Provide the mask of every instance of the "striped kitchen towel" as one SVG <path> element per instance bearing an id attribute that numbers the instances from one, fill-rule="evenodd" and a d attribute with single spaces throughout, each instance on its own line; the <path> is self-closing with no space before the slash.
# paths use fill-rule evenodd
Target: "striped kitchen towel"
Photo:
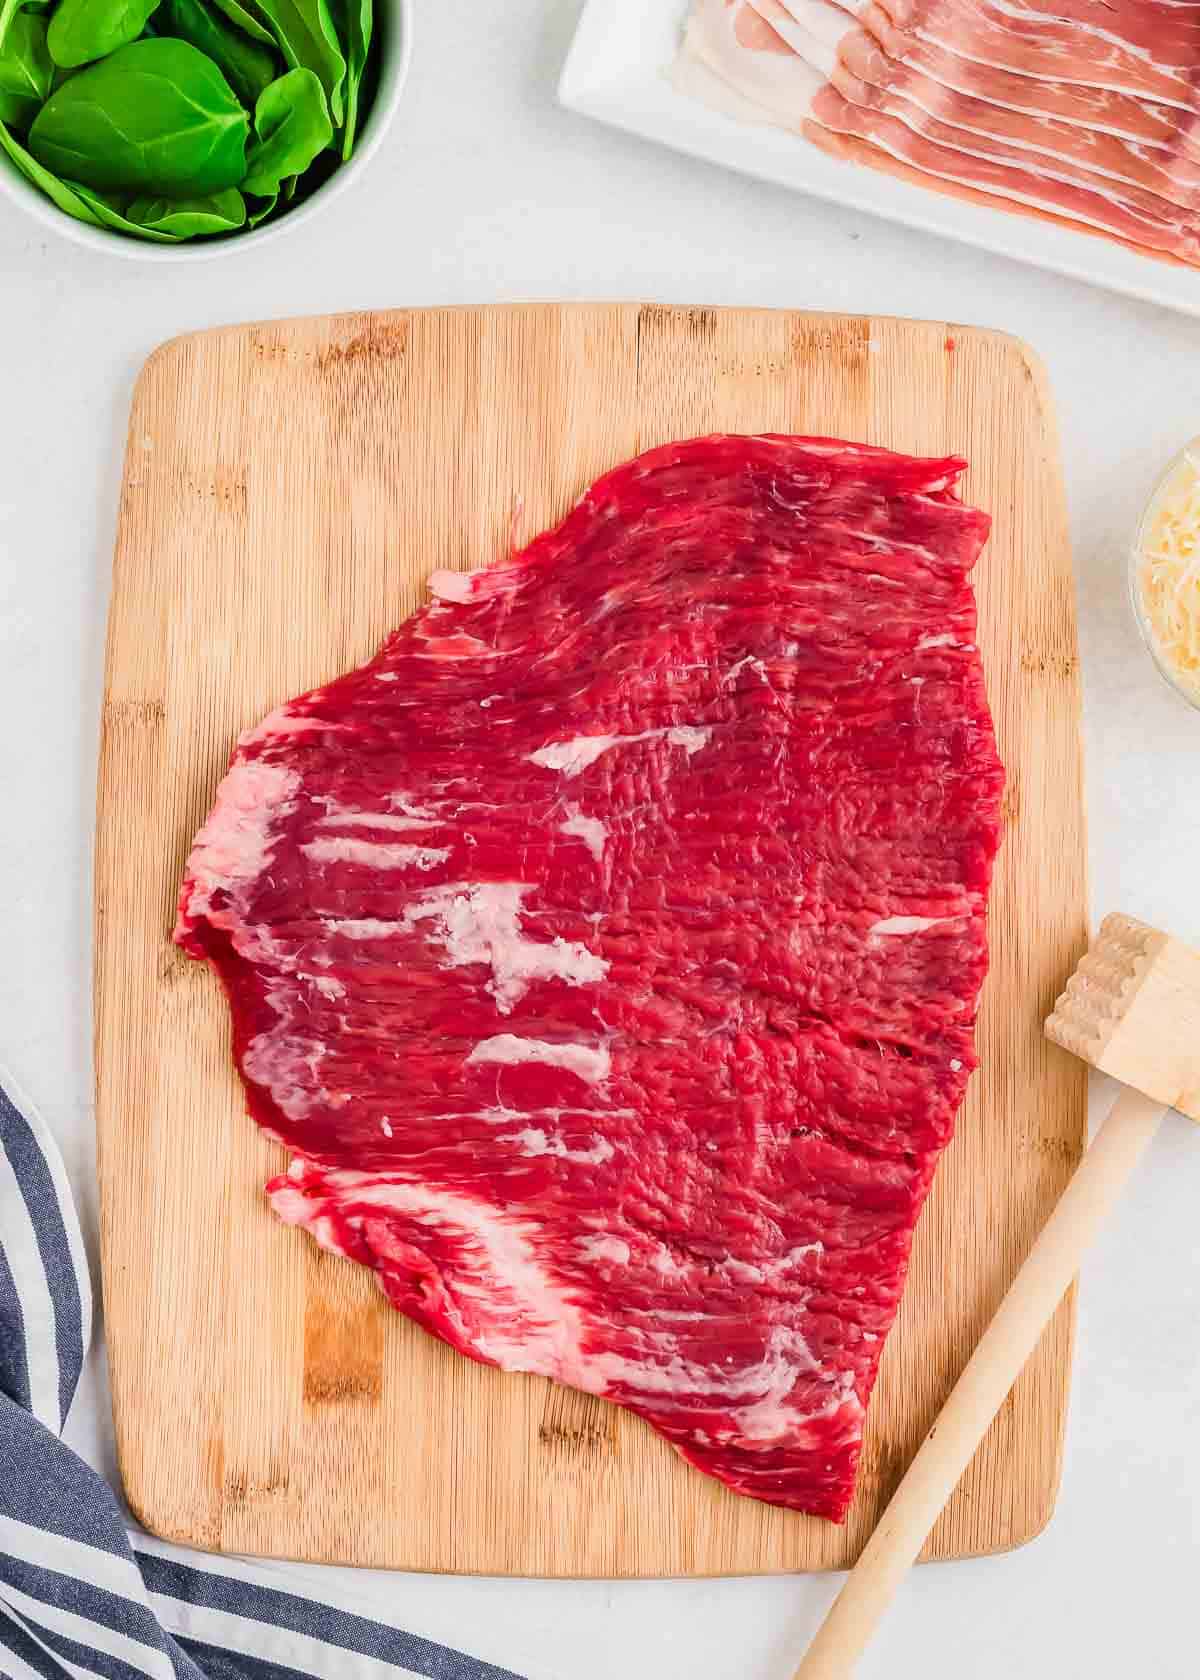
<path id="1" fill-rule="evenodd" d="M 398 1680 L 415 1675 L 445 1680 L 516 1680 L 505 1671 L 424 1639 L 253 1581 L 248 1566 L 237 1559 L 204 1559 L 130 1531 L 109 1485 L 60 1439 L 88 1348 L 91 1320 L 91 1293 L 85 1253 L 61 1158 L 46 1128 L 27 1104 L 17 1107 L 0 1082 L 0 1674 L 7 1680 L 100 1676 L 104 1680 L 205 1680 L 294 1680 Z"/>

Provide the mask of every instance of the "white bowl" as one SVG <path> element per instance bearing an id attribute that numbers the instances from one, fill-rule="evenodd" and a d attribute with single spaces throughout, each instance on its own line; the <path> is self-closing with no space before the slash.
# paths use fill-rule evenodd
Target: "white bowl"
<path id="1" fill-rule="evenodd" d="M 300 204 L 256 228 L 221 237 L 187 240 L 171 244 L 147 240 L 83 223 L 65 213 L 28 180 L 5 154 L 0 151 L 0 191 L 50 230 L 85 246 L 116 256 L 147 261 L 196 261 L 234 254 L 252 245 L 256 246 L 303 225 L 358 179 L 377 152 L 396 112 L 408 72 L 412 48 L 412 0 L 379 0 L 376 22 L 380 37 L 378 53 L 379 70 L 376 89 L 350 160 L 336 168 L 330 177 Z"/>

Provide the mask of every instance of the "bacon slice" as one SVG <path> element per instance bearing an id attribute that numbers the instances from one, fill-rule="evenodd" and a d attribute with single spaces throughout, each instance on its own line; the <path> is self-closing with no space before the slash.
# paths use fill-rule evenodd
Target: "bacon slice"
<path id="1" fill-rule="evenodd" d="M 686 48 L 770 121 L 801 132 L 825 151 L 958 196 L 1099 235 L 1163 260 L 1200 265 L 1200 5 L 1167 0 L 1116 0 L 1104 7 L 1081 0 L 820 0 L 696 0 L 689 23 Z"/>
<path id="2" fill-rule="evenodd" d="M 1007 147 L 1008 156 L 997 159 L 986 155 L 986 144 L 917 114 L 905 122 L 873 102 L 859 104 L 847 99 L 837 86 L 829 85 L 816 96 L 805 132 L 812 138 L 818 129 L 858 138 L 924 174 L 951 184 L 988 191 L 994 198 L 1064 216 L 1074 223 L 1120 237 L 1129 243 L 1194 262 L 1200 259 L 1200 242 L 1193 227 L 1175 217 L 1169 218 L 1137 208 L 1128 191 L 1106 190 L 1103 181 L 1094 189 L 1065 178 L 1062 172 L 1038 168 L 1036 160 Z"/>

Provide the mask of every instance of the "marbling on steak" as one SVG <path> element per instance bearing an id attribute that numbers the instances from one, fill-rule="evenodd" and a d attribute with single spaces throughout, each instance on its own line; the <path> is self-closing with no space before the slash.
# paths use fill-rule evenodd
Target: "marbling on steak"
<path id="1" fill-rule="evenodd" d="M 912 1231 L 974 1065 L 973 1024 L 986 962 L 985 911 L 1003 777 L 986 702 L 969 577 L 989 523 L 955 496 L 962 460 L 922 460 L 824 438 L 714 436 L 655 449 L 599 479 L 561 524 L 503 563 L 471 574 L 434 573 L 433 596 L 364 667 L 283 706 L 242 739 L 186 869 L 176 938 L 217 969 L 230 999 L 236 1057 L 253 1117 L 293 1151 L 290 1171 L 267 1188 L 279 1216 L 372 1270 L 393 1305 L 473 1359 L 553 1377 L 635 1410 L 699 1467 L 741 1493 L 841 1520 L 851 1497 L 864 1413 L 904 1280 Z"/>

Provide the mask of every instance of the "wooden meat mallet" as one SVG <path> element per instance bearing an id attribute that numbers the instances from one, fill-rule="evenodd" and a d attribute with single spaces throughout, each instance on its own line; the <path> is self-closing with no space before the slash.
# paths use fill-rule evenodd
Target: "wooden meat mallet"
<path id="1" fill-rule="evenodd" d="M 1055 1043 L 1122 1082 L 1124 1086 L 966 1366 L 799 1667 L 794 1680 L 846 1680 L 1061 1299 L 1077 1273 L 1082 1259 L 1169 1108 L 1200 1122 L 1200 952 L 1128 916 L 1109 915 L 1046 1022 L 1045 1033 Z"/>

